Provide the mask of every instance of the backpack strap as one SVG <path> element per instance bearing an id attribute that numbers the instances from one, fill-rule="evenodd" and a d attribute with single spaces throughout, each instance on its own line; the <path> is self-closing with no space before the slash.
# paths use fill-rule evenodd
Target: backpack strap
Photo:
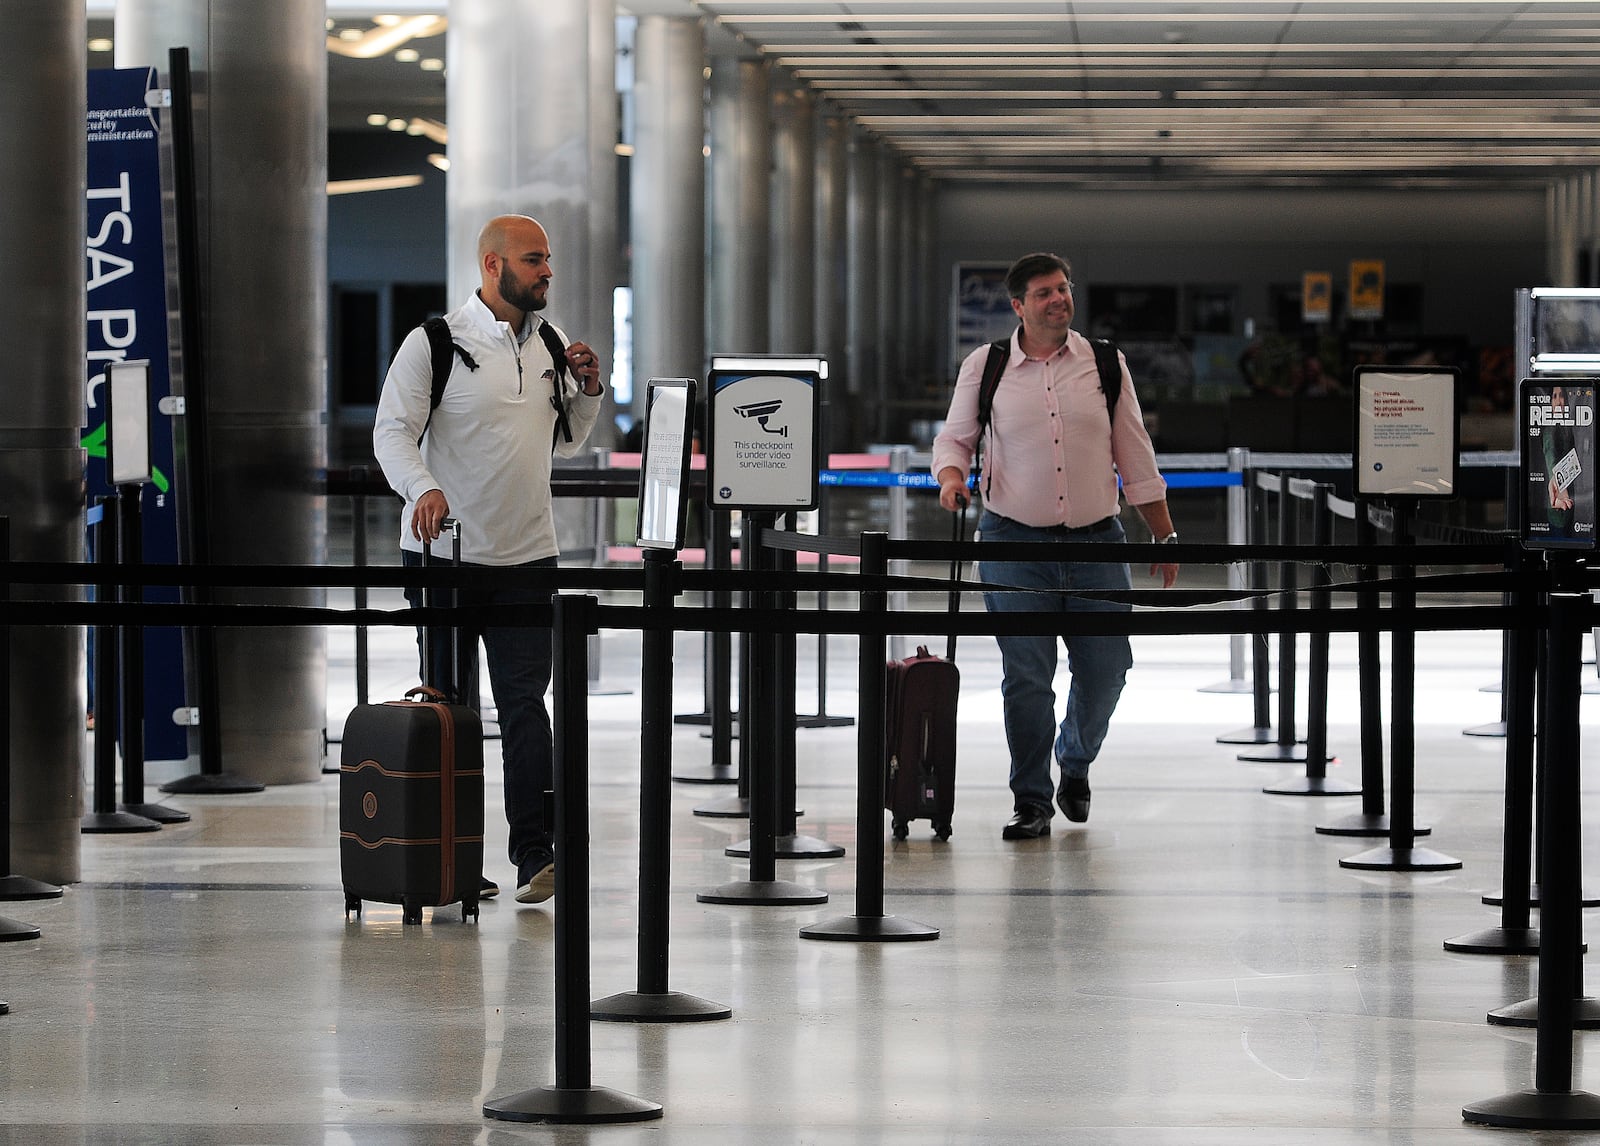
<path id="1" fill-rule="evenodd" d="M 1011 353 L 1010 337 L 990 342 L 979 386 L 977 411 L 978 421 L 978 437 L 975 442 L 974 451 L 973 476 L 975 487 L 981 480 L 981 448 L 992 413 L 993 401 Z"/>
<path id="2" fill-rule="evenodd" d="M 1099 378 L 1108 413 L 1108 417 L 1114 425 L 1116 407 L 1122 390 L 1122 373 L 1116 345 L 1107 339 L 1092 339 L 1091 344 L 1094 351 Z"/>
<path id="3" fill-rule="evenodd" d="M 464 364 L 472 371 L 478 370 L 478 365 L 470 353 L 454 341 L 447 322 L 442 316 L 433 316 L 422 322 L 422 328 L 429 342 L 431 362 L 431 382 L 430 405 L 428 419 L 418 440 L 419 445 L 431 422 L 433 411 L 440 403 L 453 370 L 455 357 L 459 356 Z"/>
<path id="4" fill-rule="evenodd" d="M 539 320 L 537 329 L 543 343 L 551 356 L 553 364 L 553 391 L 550 401 L 557 414 L 552 443 L 553 447 L 558 435 L 570 444 L 574 440 L 568 419 L 564 398 L 564 381 L 567 375 L 566 347 L 553 327 L 547 322 Z"/>

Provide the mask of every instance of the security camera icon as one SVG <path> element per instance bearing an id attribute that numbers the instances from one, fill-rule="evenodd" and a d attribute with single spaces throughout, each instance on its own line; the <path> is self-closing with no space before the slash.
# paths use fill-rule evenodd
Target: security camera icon
<path id="1" fill-rule="evenodd" d="M 769 426 L 769 419 L 773 418 L 782 407 L 783 399 L 770 399 L 733 407 L 741 417 L 754 419 L 765 433 L 783 436 L 787 435 L 787 426 L 776 428 Z"/>

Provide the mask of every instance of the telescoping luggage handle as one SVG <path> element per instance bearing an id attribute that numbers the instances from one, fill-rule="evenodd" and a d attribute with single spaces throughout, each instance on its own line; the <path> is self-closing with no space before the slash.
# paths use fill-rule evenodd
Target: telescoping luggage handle
<path id="1" fill-rule="evenodd" d="M 433 682 L 423 682 L 423 687 L 440 694 L 451 702 L 462 703 L 456 678 L 460 670 L 460 637 L 458 627 L 449 625 L 451 649 L 447 679 Z M 458 567 L 461 563 L 461 522 L 453 517 L 446 517 L 441 520 L 441 532 L 448 531 L 451 536 L 451 564 Z M 424 625 L 422 629 L 422 662 L 427 672 L 433 672 L 432 645 L 434 627 Z M 431 567 L 434 561 L 432 543 L 423 545 L 423 567 Z M 437 604 L 432 587 L 424 587 L 424 604 L 430 606 Z M 458 591 L 452 587 L 449 592 L 449 606 L 454 607 L 458 602 Z"/>
<path id="2" fill-rule="evenodd" d="M 964 494 L 956 494 L 957 507 L 953 514 L 953 540 L 958 548 L 965 541 L 966 512 L 970 501 Z M 951 565 L 951 588 L 949 594 L 949 612 L 957 615 L 960 611 L 960 561 L 958 555 L 953 555 Z M 947 639 L 946 659 L 954 663 L 957 638 L 952 630 Z"/>

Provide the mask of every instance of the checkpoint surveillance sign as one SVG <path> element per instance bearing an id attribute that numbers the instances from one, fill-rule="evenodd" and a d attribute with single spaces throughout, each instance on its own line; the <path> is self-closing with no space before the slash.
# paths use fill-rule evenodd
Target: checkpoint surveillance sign
<path id="1" fill-rule="evenodd" d="M 709 383 L 707 497 L 712 509 L 782 512 L 815 508 L 818 503 L 819 475 L 817 430 L 820 407 L 820 362 L 815 359 L 744 358 L 720 357 L 713 360 Z"/>

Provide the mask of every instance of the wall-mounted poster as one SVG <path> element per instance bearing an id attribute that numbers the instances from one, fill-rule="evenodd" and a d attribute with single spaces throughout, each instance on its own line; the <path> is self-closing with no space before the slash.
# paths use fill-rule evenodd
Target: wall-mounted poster
<path id="1" fill-rule="evenodd" d="M 1596 505 L 1595 439 L 1596 378 L 1577 378 L 1558 382 L 1525 379 L 1521 383 L 1522 420 L 1521 471 L 1525 496 L 1523 542 L 1530 548 L 1592 548 L 1595 543 Z"/>
<path id="2" fill-rule="evenodd" d="M 1324 323 L 1331 321 L 1332 307 L 1332 274 L 1327 272 L 1304 272 L 1302 282 L 1302 321 L 1308 323 Z"/>
<path id="3" fill-rule="evenodd" d="M 747 357 L 713 357 L 708 387 L 707 499 L 713 509 L 781 512 L 813 509 L 818 505 L 820 388 L 824 364 L 819 358 Z"/>
<path id="4" fill-rule="evenodd" d="M 1010 265 L 1002 263 L 958 263 L 955 270 L 952 324 L 953 340 L 951 364 L 952 372 L 975 349 L 1014 332 L 1018 324 L 1005 284 L 1005 276 Z"/>
<path id="5" fill-rule="evenodd" d="M 1355 368 L 1356 412 L 1354 463 L 1356 492 L 1362 496 L 1453 497 L 1459 485 L 1459 371 L 1452 367 L 1363 365 Z"/>
<path id="6" fill-rule="evenodd" d="M 1373 259 L 1351 260 L 1349 267 L 1349 314 L 1351 318 L 1373 320 L 1382 318 L 1384 314 L 1385 281 L 1385 265 L 1383 260 Z"/>

